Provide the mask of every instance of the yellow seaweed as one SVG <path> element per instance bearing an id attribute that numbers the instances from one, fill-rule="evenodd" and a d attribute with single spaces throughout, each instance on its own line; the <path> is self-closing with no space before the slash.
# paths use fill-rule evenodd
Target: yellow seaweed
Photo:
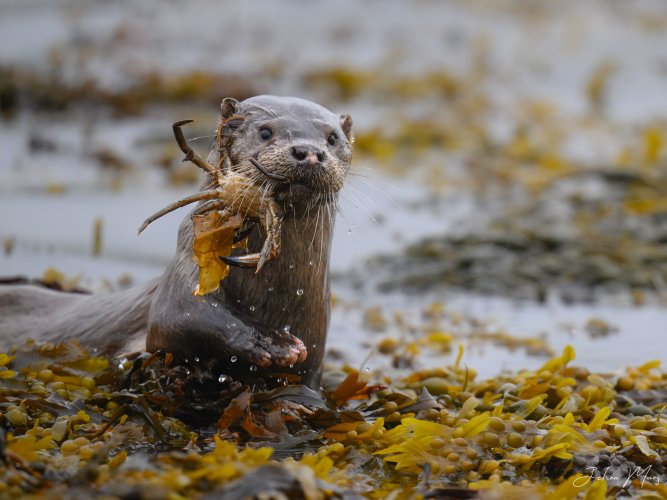
<path id="1" fill-rule="evenodd" d="M 229 266 L 219 258 L 230 255 L 232 250 L 235 231 L 243 225 L 243 217 L 239 214 L 224 217 L 218 211 L 213 211 L 206 214 L 193 217 L 195 238 L 193 244 L 194 256 L 199 268 L 199 282 L 193 294 L 199 296 L 207 294 L 218 289 L 220 283 L 229 273 Z"/>

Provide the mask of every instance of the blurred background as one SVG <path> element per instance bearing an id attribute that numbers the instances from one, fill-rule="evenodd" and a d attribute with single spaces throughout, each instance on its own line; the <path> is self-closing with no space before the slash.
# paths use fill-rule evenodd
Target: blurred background
<path id="1" fill-rule="evenodd" d="M 196 189 L 199 172 L 183 162 L 170 130 L 173 121 L 190 118 L 197 122 L 187 129 L 192 146 L 205 155 L 212 143 L 221 99 L 227 95 L 240 99 L 263 93 L 298 96 L 317 101 L 337 113 L 352 113 L 356 134 L 354 169 L 342 196 L 332 260 L 335 300 L 330 338 L 331 356 L 365 369 L 413 368 L 453 362 L 459 345 L 465 346 L 464 362 L 486 377 L 503 370 L 538 366 L 569 342 L 577 349 L 579 364 L 605 372 L 667 355 L 665 286 L 667 271 L 667 5 L 662 0 L 620 1 L 436 0 L 242 1 L 0 0 L 0 276 L 23 276 L 98 291 L 130 287 L 160 274 L 173 253 L 177 226 L 185 210 L 159 220 L 138 238 L 135 230 L 149 214 Z"/>

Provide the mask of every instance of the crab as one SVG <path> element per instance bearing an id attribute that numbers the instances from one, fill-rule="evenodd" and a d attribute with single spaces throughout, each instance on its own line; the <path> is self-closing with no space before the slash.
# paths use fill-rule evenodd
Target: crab
<path id="1" fill-rule="evenodd" d="M 222 122 L 218 130 L 217 142 L 220 159 L 217 166 L 201 158 L 189 145 L 180 128 L 194 120 L 184 120 L 175 122 L 172 126 L 177 145 L 185 155 L 184 162 L 189 161 L 210 175 L 214 182 L 213 187 L 184 198 L 169 205 L 158 211 L 145 220 L 138 230 L 139 235 L 150 223 L 177 209 L 193 203 L 203 201 L 202 205 L 191 214 L 192 218 L 214 211 L 221 211 L 229 215 L 241 215 L 244 221 L 250 221 L 250 225 L 246 222 L 235 234 L 233 243 L 238 243 L 247 237 L 252 230 L 252 223 L 258 222 L 266 236 L 261 252 L 237 256 L 226 255 L 220 257 L 227 265 L 248 268 L 255 268 L 258 273 L 265 264 L 279 255 L 281 227 L 284 215 L 282 209 L 271 196 L 246 196 L 247 192 L 257 188 L 252 179 L 233 168 L 228 152 L 233 130 L 239 126 L 244 117 L 234 116 Z M 250 162 L 261 174 L 279 183 L 285 183 L 287 179 L 280 175 L 270 172 L 255 159 L 250 157 Z"/>

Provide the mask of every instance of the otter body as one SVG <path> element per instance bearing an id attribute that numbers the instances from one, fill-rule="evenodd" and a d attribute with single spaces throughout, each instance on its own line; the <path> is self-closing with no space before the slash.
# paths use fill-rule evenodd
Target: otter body
<path id="1" fill-rule="evenodd" d="M 0 286 L 0 340 L 6 346 L 30 337 L 40 340 L 57 341 L 75 337 L 85 344 L 112 353 L 145 348 L 150 351 L 162 349 L 191 364 L 197 363 L 207 370 L 249 380 L 289 372 L 303 383 L 316 387 L 319 380 L 329 320 L 330 298 L 328 268 L 337 197 L 349 169 L 351 158 L 351 119 L 347 115 L 339 117 L 317 104 L 297 98 L 259 96 L 240 102 L 227 98 L 222 103 L 222 120 L 238 115 L 244 118 L 241 126 L 234 131 L 229 152 L 233 167 L 239 173 L 256 170 L 248 166 L 251 158 L 288 181 L 274 187 L 267 178 L 257 177 L 255 188 L 247 196 L 271 196 L 283 207 L 285 218 L 281 233 L 281 254 L 256 273 L 253 269 L 233 268 L 218 290 L 202 297 L 192 295 L 198 281 L 198 268 L 192 258 L 193 226 L 188 214 L 179 229 L 176 254 L 162 277 L 146 285 L 121 292 L 96 296 L 83 296 L 50 291 L 28 286 Z M 248 252 L 259 252 L 265 238 L 256 227 L 248 238 Z M 213 179 L 204 173 L 201 188 L 211 187 Z M 216 165 L 218 152 L 213 150 L 208 160 Z"/>

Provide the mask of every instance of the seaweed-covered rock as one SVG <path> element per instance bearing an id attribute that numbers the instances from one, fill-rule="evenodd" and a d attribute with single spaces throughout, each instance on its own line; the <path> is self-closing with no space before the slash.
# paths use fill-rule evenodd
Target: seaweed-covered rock
<path id="1" fill-rule="evenodd" d="M 477 382 L 474 371 L 459 365 L 420 371 L 392 381 L 387 375 L 383 385 L 374 385 L 352 369 L 333 390 L 314 391 L 306 387 L 274 381 L 252 388 L 191 366 L 174 366 L 171 354 L 143 354 L 130 361 L 93 356 L 74 342 L 58 345 L 26 344 L 9 353 L 0 353 L 0 498 L 16 498 L 30 494 L 50 498 L 100 497 L 109 498 L 235 498 L 242 497 L 325 498 L 383 497 L 398 489 L 406 498 L 421 495 L 428 498 L 574 498 L 581 493 L 631 495 L 649 491 L 665 494 L 667 426 L 661 416 L 666 403 L 652 398 L 667 391 L 667 377 L 656 360 L 629 370 L 621 377 L 597 374 L 570 365 L 576 353 L 569 347 L 535 371 L 525 370 Z"/>
<path id="2" fill-rule="evenodd" d="M 667 252 L 664 243 L 667 238 L 667 219 L 660 193 L 667 187 L 667 176 L 659 173 L 650 178 L 614 170 L 584 171 L 558 179 L 536 197 L 523 195 L 521 202 L 500 204 L 491 213 L 477 214 L 480 220 L 472 224 L 461 224 L 462 229 L 450 234 L 428 238 L 407 248 L 403 255 L 378 257 L 371 262 L 367 276 L 382 289 L 428 289 L 441 286 L 455 287 L 482 293 L 542 300 L 554 290 L 566 301 L 590 301 L 599 293 L 628 293 L 638 290 L 656 291 L 667 282 Z"/>

